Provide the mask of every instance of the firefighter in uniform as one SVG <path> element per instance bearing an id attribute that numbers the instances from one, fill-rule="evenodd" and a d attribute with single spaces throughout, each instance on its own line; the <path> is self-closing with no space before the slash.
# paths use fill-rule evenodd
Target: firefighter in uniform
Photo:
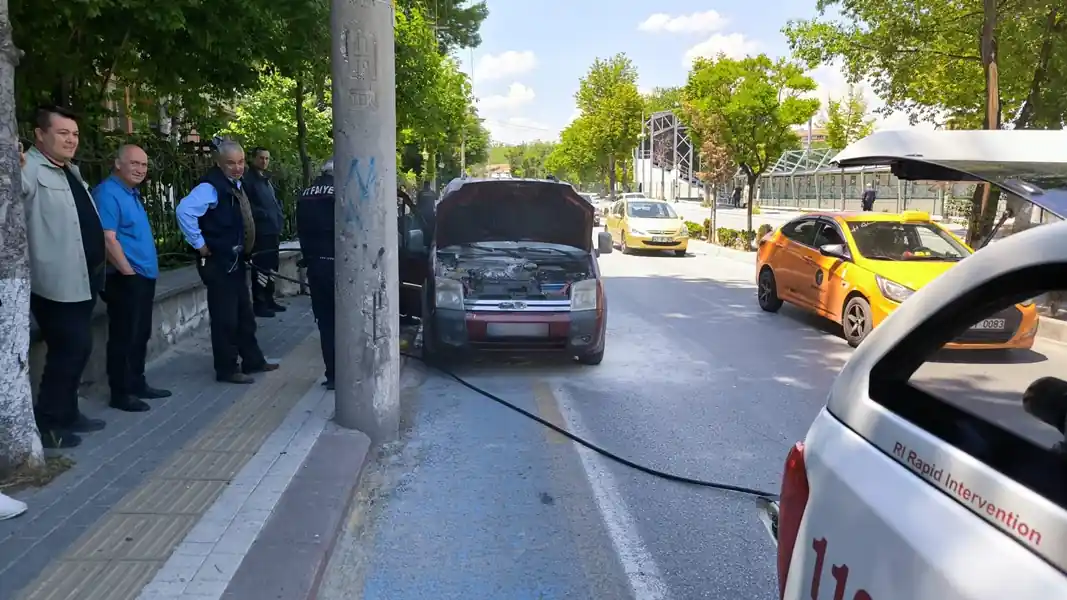
<path id="1" fill-rule="evenodd" d="M 320 332 L 321 349 L 325 366 L 325 386 L 329 389 L 335 389 L 335 329 L 334 306 L 335 300 L 334 239 L 334 163 L 332 157 L 323 165 L 321 175 L 313 181 L 311 186 L 303 190 L 298 201 L 296 210 L 297 232 L 304 261 L 306 265 L 307 283 L 310 291 L 313 312 Z"/>

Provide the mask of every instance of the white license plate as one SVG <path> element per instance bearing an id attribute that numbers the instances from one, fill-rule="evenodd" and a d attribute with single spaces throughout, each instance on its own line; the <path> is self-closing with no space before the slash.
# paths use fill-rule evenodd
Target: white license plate
<path id="1" fill-rule="evenodd" d="M 1002 330 L 1006 329 L 1006 320 L 999 318 L 993 318 L 989 319 L 984 319 L 970 328 L 973 330 Z"/>
<path id="2" fill-rule="evenodd" d="M 658 236 L 652 238 L 652 242 L 655 243 L 671 243 L 674 241 L 673 238 L 669 237 L 658 237 Z"/>
<path id="3" fill-rule="evenodd" d="M 549 336 L 549 325 L 546 323 L 488 323 L 486 332 L 488 337 L 495 338 L 545 338 Z"/>

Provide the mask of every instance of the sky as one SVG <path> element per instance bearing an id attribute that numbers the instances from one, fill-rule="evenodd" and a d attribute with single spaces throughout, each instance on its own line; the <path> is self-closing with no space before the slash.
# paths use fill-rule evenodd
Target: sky
<path id="1" fill-rule="evenodd" d="M 713 3 L 694 0 L 663 0 L 657 4 L 623 0 L 542 0 L 535 2 L 488 0 L 490 14 L 482 26 L 483 45 L 473 50 L 460 51 L 461 69 L 472 75 L 479 111 L 494 141 L 511 144 L 536 140 L 557 140 L 560 131 L 577 115 L 574 97 L 578 84 L 596 58 L 607 58 L 622 51 L 632 60 L 639 73 L 639 90 L 683 85 L 693 56 L 713 56 L 720 51 L 736 57 L 763 52 L 774 57 L 788 55 L 788 44 L 781 30 L 788 20 L 810 18 L 816 14 L 815 0 L 722 0 Z M 847 93 L 847 84 L 836 67 L 827 65 L 810 72 L 820 87 L 816 94 L 825 105 L 828 97 L 839 98 Z M 877 129 L 908 128 L 907 115 L 897 114 L 878 119 Z M 861 87 L 873 109 L 883 103 L 866 87 Z"/>

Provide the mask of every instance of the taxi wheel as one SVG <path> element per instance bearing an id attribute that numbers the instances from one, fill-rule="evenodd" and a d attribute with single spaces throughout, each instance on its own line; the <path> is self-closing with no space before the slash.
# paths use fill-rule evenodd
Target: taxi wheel
<path id="1" fill-rule="evenodd" d="M 846 303 L 842 323 L 843 334 L 849 345 L 854 348 L 859 346 L 873 328 L 870 303 L 864 298 L 857 296 L 852 298 Z"/>
<path id="2" fill-rule="evenodd" d="M 626 238 L 625 234 L 622 234 L 620 242 L 620 249 L 623 254 L 632 254 L 632 249 L 627 246 L 626 242 Z"/>
<path id="3" fill-rule="evenodd" d="M 776 312 L 781 308 L 783 301 L 778 297 L 775 278 L 770 268 L 764 268 L 759 275 L 757 292 L 759 305 L 764 311 L 771 312 Z"/>
<path id="4" fill-rule="evenodd" d="M 675 250 L 674 252 L 675 256 L 680 257 L 684 257 L 688 254 L 686 250 Z"/>

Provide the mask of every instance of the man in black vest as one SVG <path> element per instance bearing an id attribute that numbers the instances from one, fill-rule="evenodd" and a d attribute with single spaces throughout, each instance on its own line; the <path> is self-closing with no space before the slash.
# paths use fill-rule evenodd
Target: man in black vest
<path id="1" fill-rule="evenodd" d="M 255 227 L 248 199 L 240 184 L 245 168 L 244 148 L 234 142 L 224 141 L 217 147 L 216 164 L 178 205 L 176 211 L 177 220 L 186 240 L 198 254 L 198 272 L 207 289 L 212 347 L 217 381 L 250 385 L 254 380 L 249 374 L 276 370 L 279 364 L 267 362 L 256 340 L 256 324 L 252 309 L 246 260 L 251 253 L 255 237 Z"/>
<path id="2" fill-rule="evenodd" d="M 308 188 L 304 189 L 297 203 L 296 212 L 297 231 L 307 275 L 307 280 L 312 302 L 312 309 L 318 325 L 322 353 L 326 371 L 324 384 L 329 389 L 334 389 L 335 379 L 335 331 L 334 308 L 335 304 L 334 241 L 334 166 L 332 158 L 322 166 L 322 173 Z"/>
<path id="3" fill-rule="evenodd" d="M 257 238 L 254 243 L 252 263 L 259 268 L 252 273 L 252 299 L 254 312 L 257 317 L 268 318 L 286 310 L 275 298 L 275 280 L 267 271 L 276 272 L 279 267 L 279 246 L 284 224 L 284 213 L 268 171 L 271 158 L 269 151 L 261 147 L 256 147 L 251 152 L 252 162 L 242 179 L 243 188 L 247 193 L 251 205 Z"/>

